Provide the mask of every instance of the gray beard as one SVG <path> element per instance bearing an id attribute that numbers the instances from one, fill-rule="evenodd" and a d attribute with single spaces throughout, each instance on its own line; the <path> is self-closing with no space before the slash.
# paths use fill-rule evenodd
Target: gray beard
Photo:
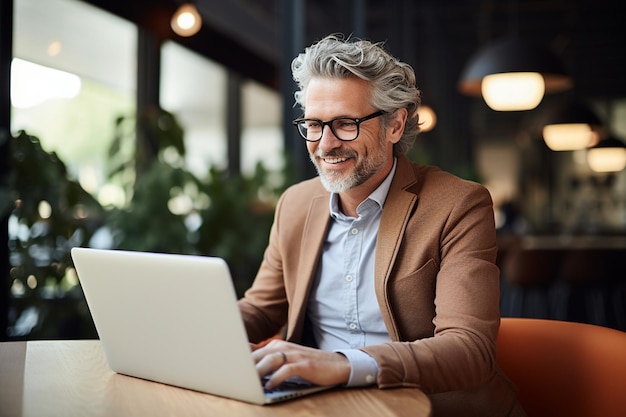
<path id="1" fill-rule="evenodd" d="M 320 168 L 316 166 L 317 171 L 322 184 L 326 190 L 332 193 L 339 193 L 344 192 L 363 183 L 367 178 L 363 179 L 359 177 L 354 173 L 345 178 L 342 178 L 332 181 L 325 174 L 321 172 Z"/>
<path id="2" fill-rule="evenodd" d="M 333 179 L 333 175 L 327 175 L 322 171 L 315 158 L 316 155 L 309 155 L 316 169 L 322 184 L 326 190 L 332 193 L 340 193 L 356 187 L 363 184 L 385 165 L 386 159 L 384 156 L 385 151 L 383 142 L 381 141 L 377 150 L 377 154 L 365 159 L 362 164 L 358 165 L 354 171 L 346 177 Z"/>

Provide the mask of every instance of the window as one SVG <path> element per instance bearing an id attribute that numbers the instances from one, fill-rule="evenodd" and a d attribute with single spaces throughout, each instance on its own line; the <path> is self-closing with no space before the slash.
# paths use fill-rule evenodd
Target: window
<path id="1" fill-rule="evenodd" d="M 241 155 L 242 161 L 242 172 L 247 173 L 252 172 L 258 162 L 262 162 L 265 168 L 271 171 L 278 171 L 283 167 L 284 159 L 284 143 L 281 122 L 281 111 L 282 101 L 279 93 L 252 81 L 248 81 L 243 84 L 242 93 L 243 119 Z"/>
<path id="2" fill-rule="evenodd" d="M 132 115 L 135 111 L 136 28 L 133 24 L 82 2 L 71 0 L 15 0 L 14 58 L 12 65 L 12 114 L 11 129 L 13 133 L 22 130 L 39 138 L 44 149 L 49 152 L 55 152 L 86 190 L 95 194 L 105 179 L 105 165 L 108 148 L 113 136 L 115 118 L 121 115 Z"/>
<path id="3" fill-rule="evenodd" d="M 11 69 L 12 135 L 21 130 L 38 138 L 44 152 L 56 154 L 67 169 L 67 176 L 53 158 L 41 161 L 37 146 L 32 146 L 22 163 L 29 174 L 18 176 L 19 207 L 9 219 L 10 274 L 12 278 L 7 333 L 9 337 L 56 338 L 95 337 L 89 315 L 77 296 L 78 280 L 70 266 L 69 247 L 86 244 L 86 230 L 94 226 L 89 221 L 88 208 L 82 202 L 94 202 L 91 198 L 74 187 L 77 180 L 87 192 L 99 199 L 106 197 L 100 191 L 106 180 L 108 150 L 114 135 L 115 121 L 118 116 L 132 116 L 135 112 L 135 91 L 137 30 L 134 25 L 101 10 L 75 0 L 15 0 L 13 59 Z M 36 212 L 25 208 L 35 205 Z"/>
<path id="4" fill-rule="evenodd" d="M 161 52 L 161 81 L 160 102 L 162 108 L 175 115 L 184 130 L 187 168 L 199 178 L 205 177 L 209 165 L 215 165 L 219 168 L 225 168 L 227 163 L 227 143 L 225 121 L 227 73 L 223 67 L 171 41 L 163 44 Z"/>
<path id="5" fill-rule="evenodd" d="M 167 42 L 162 46 L 161 89 L 161 107 L 177 116 L 184 129 L 188 169 L 200 178 L 205 177 L 209 165 L 222 169 L 226 168 L 228 157 L 226 124 L 227 94 L 227 72 L 225 68 L 173 42 Z M 278 170 L 282 168 L 283 158 L 283 136 L 281 128 L 281 103 L 280 94 L 251 80 L 242 82 L 242 125 L 241 166 L 244 174 L 253 172 L 257 162 L 261 161 L 268 170 Z"/>

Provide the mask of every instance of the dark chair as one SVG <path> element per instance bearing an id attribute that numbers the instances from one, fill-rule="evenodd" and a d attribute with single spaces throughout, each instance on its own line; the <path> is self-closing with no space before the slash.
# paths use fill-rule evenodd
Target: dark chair
<path id="1" fill-rule="evenodd" d="M 555 279 L 557 260 L 557 255 L 554 251 L 538 249 L 526 249 L 519 246 L 513 246 L 505 255 L 502 260 L 501 271 L 502 292 L 501 315 L 508 317 L 550 318 L 550 287 Z"/>

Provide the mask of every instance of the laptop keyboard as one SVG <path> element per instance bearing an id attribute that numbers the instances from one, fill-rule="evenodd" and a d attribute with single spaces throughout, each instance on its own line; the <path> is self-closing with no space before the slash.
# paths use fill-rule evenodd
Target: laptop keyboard
<path id="1" fill-rule="evenodd" d="M 262 384 L 264 388 L 264 393 L 270 393 L 284 391 L 291 391 L 300 389 L 309 388 L 314 385 L 309 382 L 297 377 L 289 378 L 281 383 L 280 385 L 270 390 L 270 389 L 265 388 L 265 382 L 270 378 L 266 376 L 267 377 L 262 378 Z"/>

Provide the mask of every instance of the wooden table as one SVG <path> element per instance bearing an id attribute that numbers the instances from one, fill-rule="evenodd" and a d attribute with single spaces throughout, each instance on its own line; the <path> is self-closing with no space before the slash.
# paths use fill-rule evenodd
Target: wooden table
<path id="1" fill-rule="evenodd" d="M 395 417 L 406 416 L 431 416 L 431 405 L 427 396 L 418 389 L 402 389 L 380 390 L 376 388 L 360 389 L 336 389 L 281 403 L 267 406 L 255 405 L 117 374 L 110 370 L 107 364 L 99 340 L 74 340 L 70 341 L 37 341 L 0 343 L 0 417 L 31 416 L 35 417 L 142 416 L 235 416 L 239 417 L 256 416 L 289 417 L 338 416 L 342 417 L 383 416 Z"/>

